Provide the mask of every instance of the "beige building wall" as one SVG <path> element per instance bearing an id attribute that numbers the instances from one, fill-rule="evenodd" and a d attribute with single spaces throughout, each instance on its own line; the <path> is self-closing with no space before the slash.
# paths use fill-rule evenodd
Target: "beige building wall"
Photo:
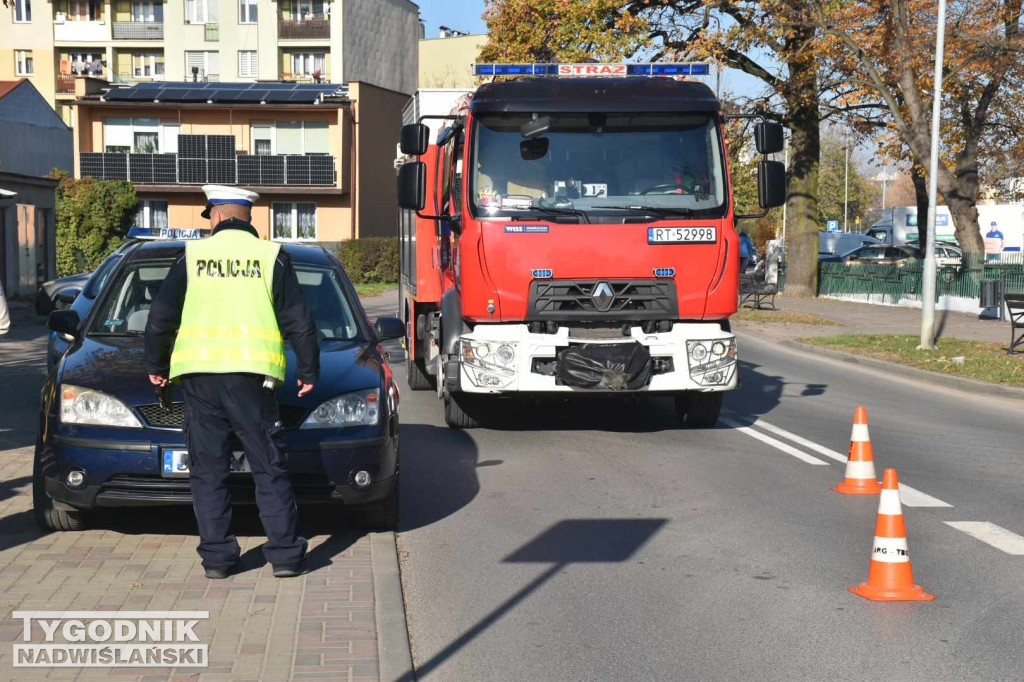
<path id="1" fill-rule="evenodd" d="M 477 62 L 480 50 L 487 41 L 488 36 L 484 34 L 470 35 L 444 38 L 421 39 L 418 44 L 419 56 L 419 88 L 476 88 L 477 78 L 473 76 L 472 65 Z"/>

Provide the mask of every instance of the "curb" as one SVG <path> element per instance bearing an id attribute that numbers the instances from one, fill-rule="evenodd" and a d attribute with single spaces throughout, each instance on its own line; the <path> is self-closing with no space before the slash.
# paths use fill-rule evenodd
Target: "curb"
<path id="1" fill-rule="evenodd" d="M 381 682 L 412 682 L 414 678 L 411 649 L 406 622 L 395 534 L 391 532 L 371 533 L 371 555 L 380 678 Z"/>
<path id="2" fill-rule="evenodd" d="M 992 384 L 968 378 L 951 376 L 877 359 L 789 340 L 775 342 L 790 348 L 815 354 L 841 361 L 873 368 L 889 373 L 947 388 L 951 388 L 973 394 L 1015 400 L 1024 400 L 1024 389 Z"/>

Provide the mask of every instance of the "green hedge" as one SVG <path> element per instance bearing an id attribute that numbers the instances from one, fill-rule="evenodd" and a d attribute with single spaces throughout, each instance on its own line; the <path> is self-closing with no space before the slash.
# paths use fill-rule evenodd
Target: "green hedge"
<path id="1" fill-rule="evenodd" d="M 398 238 L 370 237 L 344 241 L 337 247 L 336 254 L 353 283 L 361 283 L 365 284 L 398 282 L 399 271 Z"/>

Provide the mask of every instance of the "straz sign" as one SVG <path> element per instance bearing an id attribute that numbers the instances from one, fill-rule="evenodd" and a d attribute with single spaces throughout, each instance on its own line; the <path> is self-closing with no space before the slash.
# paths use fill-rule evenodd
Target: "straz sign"
<path id="1" fill-rule="evenodd" d="M 596 64 L 560 64 L 558 67 L 558 76 L 620 76 L 624 77 L 628 75 L 627 64 L 610 64 L 606 65 Z"/>

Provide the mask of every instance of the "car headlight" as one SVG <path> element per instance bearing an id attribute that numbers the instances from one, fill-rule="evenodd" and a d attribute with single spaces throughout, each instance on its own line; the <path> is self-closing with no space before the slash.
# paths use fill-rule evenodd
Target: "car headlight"
<path id="1" fill-rule="evenodd" d="M 80 424 L 137 428 L 143 428 L 142 424 L 132 411 L 121 401 L 111 396 L 96 390 L 82 388 L 74 385 L 65 384 L 61 387 L 60 402 L 60 420 L 66 424 Z"/>
<path id="2" fill-rule="evenodd" d="M 341 427 L 360 425 L 373 425 L 378 423 L 379 417 L 379 389 L 364 390 L 343 394 L 327 401 L 318 406 L 302 424 L 301 429 Z"/>

